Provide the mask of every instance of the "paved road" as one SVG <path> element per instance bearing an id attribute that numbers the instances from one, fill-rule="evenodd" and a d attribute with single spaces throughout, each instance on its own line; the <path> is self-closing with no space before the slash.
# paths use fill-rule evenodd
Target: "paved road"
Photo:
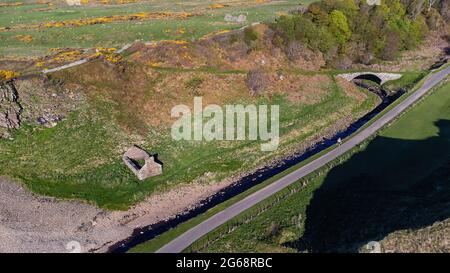
<path id="1" fill-rule="evenodd" d="M 88 62 L 88 60 L 86 59 L 81 59 L 79 60 L 65 65 L 50 69 L 45 69 L 41 71 L 44 75 L 45 74 L 51 73 L 63 70 L 80 65 Z"/>
<path id="2" fill-rule="evenodd" d="M 450 67 L 447 68 L 430 76 L 424 83 L 422 87 L 396 106 L 389 111 L 383 116 L 372 124 L 341 145 L 313 161 L 293 172 L 276 181 L 216 214 L 184 233 L 167 244 L 157 251 L 160 253 L 177 253 L 182 251 L 201 237 L 241 213 L 258 203 L 294 183 L 303 177 L 311 173 L 337 158 L 356 146 L 372 135 L 388 123 L 425 94 L 433 87 L 446 77 L 450 72 Z"/>

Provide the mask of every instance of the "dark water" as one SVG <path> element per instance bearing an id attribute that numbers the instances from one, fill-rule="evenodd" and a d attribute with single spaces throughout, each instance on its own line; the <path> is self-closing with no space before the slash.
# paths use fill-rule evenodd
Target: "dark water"
<path id="1" fill-rule="evenodd" d="M 253 173 L 242 178 L 236 183 L 224 189 L 206 200 L 203 200 L 199 206 L 183 215 L 180 215 L 172 219 L 160 222 L 143 228 L 135 229 L 132 235 L 127 239 L 116 244 L 109 248 L 109 252 L 118 253 L 122 253 L 127 251 L 137 245 L 152 239 L 161 234 L 175 227 L 180 224 L 203 213 L 209 209 L 257 185 L 279 173 L 297 164 L 335 144 L 339 138 L 343 139 L 352 134 L 373 118 L 376 115 L 385 109 L 389 105 L 405 93 L 402 89 L 391 96 L 386 96 L 387 92 L 383 89 L 382 92 L 373 92 L 381 97 L 382 101 L 377 107 L 342 131 L 329 138 L 327 138 L 313 146 L 303 153 L 296 154 L 280 162 L 275 166 L 262 168 Z"/>

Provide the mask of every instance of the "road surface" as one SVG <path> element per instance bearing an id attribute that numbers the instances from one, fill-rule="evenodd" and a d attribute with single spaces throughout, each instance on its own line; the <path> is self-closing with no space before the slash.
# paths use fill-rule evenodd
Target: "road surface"
<path id="1" fill-rule="evenodd" d="M 88 62 L 88 59 L 81 59 L 79 60 L 65 65 L 50 69 L 45 69 L 41 71 L 44 74 L 52 73 L 55 72 L 67 69 L 73 67 L 78 66 L 80 65 Z"/>
<path id="2" fill-rule="evenodd" d="M 450 66 L 445 69 L 429 76 L 420 88 L 369 126 L 361 131 L 339 146 L 297 170 L 285 176 L 216 214 L 182 234 L 161 248 L 156 252 L 161 253 L 179 253 L 203 236 L 251 207 L 285 188 L 337 158 L 353 148 L 368 138 L 399 115 L 402 112 L 418 100 L 447 76 L 450 72 Z"/>

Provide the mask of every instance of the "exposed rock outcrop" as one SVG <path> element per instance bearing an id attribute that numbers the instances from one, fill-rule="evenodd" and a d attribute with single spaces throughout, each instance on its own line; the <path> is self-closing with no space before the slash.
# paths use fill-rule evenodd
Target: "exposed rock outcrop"
<path id="1" fill-rule="evenodd" d="M 12 129 L 16 129 L 20 127 L 21 120 L 20 116 L 22 112 L 22 107 L 19 102 L 19 98 L 18 93 L 12 81 L 7 82 L 0 82 L 0 137 L 4 137 L 9 135 L 8 131 Z"/>
<path id="2" fill-rule="evenodd" d="M 249 89 L 251 91 L 252 95 L 262 95 L 267 87 L 268 81 L 268 77 L 266 73 L 263 72 L 265 71 L 259 70 L 253 70 L 249 72 L 248 71 L 246 81 L 246 85 Z"/>
<path id="3" fill-rule="evenodd" d="M 57 78 L 51 78 L 35 76 L 26 78 L 16 79 L 14 85 L 20 97 L 20 103 L 23 108 L 21 115 L 21 121 L 35 125 L 40 125 L 44 127 L 53 127 L 63 120 L 72 112 L 80 108 L 85 100 L 84 94 L 81 89 L 73 85 L 67 85 L 61 80 Z"/>
<path id="4" fill-rule="evenodd" d="M 446 0 L 441 0 L 440 3 L 440 12 L 443 18 L 448 22 L 450 21 L 450 1 Z"/>

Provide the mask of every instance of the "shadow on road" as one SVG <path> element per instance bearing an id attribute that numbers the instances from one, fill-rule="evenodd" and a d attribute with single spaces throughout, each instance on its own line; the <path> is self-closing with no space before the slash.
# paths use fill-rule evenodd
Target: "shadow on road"
<path id="1" fill-rule="evenodd" d="M 336 167 L 330 171 L 322 186 L 314 192 L 314 196 L 306 211 L 305 231 L 303 237 L 298 240 L 286 243 L 286 246 L 295 248 L 301 251 L 320 252 L 355 252 L 368 242 L 374 240 L 380 240 L 390 233 L 402 229 L 418 229 L 450 217 L 450 120 L 439 120 L 435 124 L 439 129 L 438 136 L 422 140 L 407 140 L 378 137 L 370 143 L 366 150 L 356 154 L 345 163 Z"/>

